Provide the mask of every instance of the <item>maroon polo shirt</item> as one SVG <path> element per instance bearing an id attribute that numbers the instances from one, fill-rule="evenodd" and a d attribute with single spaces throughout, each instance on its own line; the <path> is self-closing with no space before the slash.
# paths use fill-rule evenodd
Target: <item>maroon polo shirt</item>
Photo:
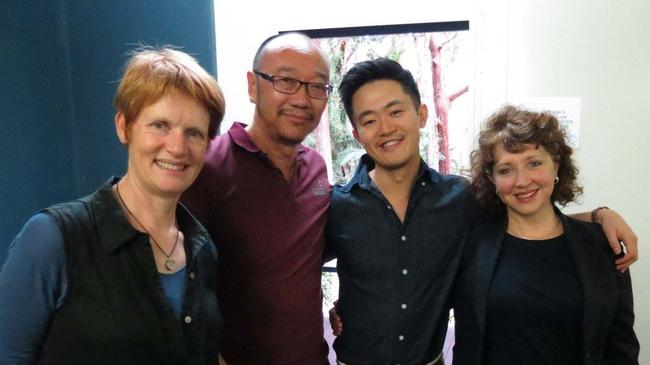
<path id="1" fill-rule="evenodd" d="M 229 365 L 280 364 L 324 364 L 327 357 L 327 346 L 323 338 L 322 297 L 320 283 L 326 214 L 330 200 L 330 188 L 323 159 L 316 151 L 303 146 L 299 147 L 293 177 L 288 182 L 281 172 L 253 142 L 241 123 L 235 123 L 228 133 L 218 137 L 211 143 L 204 167 L 197 180 L 183 195 L 182 201 L 208 230 L 217 246 L 219 255 L 218 266 L 219 271 L 218 298 L 224 321 L 224 328 L 220 350 Z"/>

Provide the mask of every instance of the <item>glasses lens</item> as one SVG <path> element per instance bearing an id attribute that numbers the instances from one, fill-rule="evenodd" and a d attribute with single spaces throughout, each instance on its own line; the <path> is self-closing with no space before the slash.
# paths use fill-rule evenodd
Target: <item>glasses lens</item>
<path id="1" fill-rule="evenodd" d="M 291 94 L 296 92 L 300 86 L 300 82 L 294 79 L 285 77 L 277 77 L 273 79 L 273 85 L 276 90 L 280 92 L 287 93 Z"/>
<path id="2" fill-rule="evenodd" d="M 310 84 L 308 87 L 308 95 L 316 99 L 326 99 L 328 95 L 328 85 L 324 84 Z"/>

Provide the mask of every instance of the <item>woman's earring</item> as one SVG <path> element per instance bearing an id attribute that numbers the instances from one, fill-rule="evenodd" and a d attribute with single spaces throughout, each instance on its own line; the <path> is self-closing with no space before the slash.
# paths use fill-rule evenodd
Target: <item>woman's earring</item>
<path id="1" fill-rule="evenodd" d="M 559 177 L 557 175 L 554 180 L 554 182 L 556 185 L 559 181 Z"/>

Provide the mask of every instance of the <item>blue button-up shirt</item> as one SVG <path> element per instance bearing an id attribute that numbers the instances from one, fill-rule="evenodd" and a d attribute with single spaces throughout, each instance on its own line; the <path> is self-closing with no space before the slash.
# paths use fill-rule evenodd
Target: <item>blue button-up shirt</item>
<path id="1" fill-rule="evenodd" d="M 436 358 L 441 352 L 447 328 L 451 291 L 467 233 L 479 210 L 468 188 L 467 180 L 458 176 L 442 176 L 422 162 L 410 194 L 404 222 L 401 222 L 388 201 L 374 184 L 368 174 L 374 167 L 373 161 L 366 155 L 362 159 L 353 179 L 347 185 L 333 187 L 327 227 L 327 250 L 338 258 L 337 268 L 340 280 L 339 302 L 337 310 L 343 321 L 343 334 L 335 340 L 334 346 L 339 360 L 351 364 L 423 364 Z"/>

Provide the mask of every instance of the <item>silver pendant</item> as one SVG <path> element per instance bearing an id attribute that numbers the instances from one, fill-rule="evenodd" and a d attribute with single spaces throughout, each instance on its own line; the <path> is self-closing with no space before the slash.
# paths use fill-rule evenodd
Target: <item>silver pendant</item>
<path id="1" fill-rule="evenodd" d="M 165 262 L 165 267 L 170 271 L 174 271 L 176 265 L 175 261 L 171 258 L 167 258 Z"/>

